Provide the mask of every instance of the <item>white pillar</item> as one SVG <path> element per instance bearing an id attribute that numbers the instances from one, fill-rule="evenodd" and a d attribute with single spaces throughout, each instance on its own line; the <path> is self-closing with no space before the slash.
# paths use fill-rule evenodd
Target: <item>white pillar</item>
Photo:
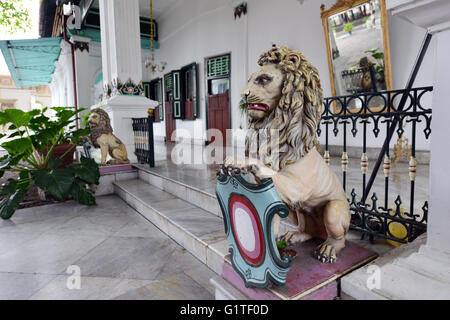
<path id="1" fill-rule="evenodd" d="M 147 109 L 156 107 L 159 103 L 145 98 L 142 85 L 142 59 L 140 37 L 139 0 L 99 0 L 100 10 L 101 35 L 102 49 L 102 62 L 104 86 L 109 86 L 112 90 L 111 96 L 102 108 L 109 114 L 115 135 L 121 139 L 126 146 L 130 160 L 134 163 L 137 159 L 134 153 L 134 138 L 132 128 L 132 118 L 147 117 Z M 125 87 L 130 89 L 128 92 Z"/>
<path id="2" fill-rule="evenodd" d="M 90 38 L 76 35 L 71 37 L 71 42 L 74 43 L 75 49 L 75 62 L 76 76 L 77 96 L 78 108 L 89 108 L 91 105 L 91 95 L 93 83 L 92 84 L 90 65 L 89 45 L 91 40 Z"/>
<path id="3" fill-rule="evenodd" d="M 435 73 L 432 109 L 433 115 L 431 129 L 430 195 L 427 233 L 408 245 L 403 246 L 394 250 L 384 257 L 378 259 L 369 265 L 343 278 L 342 283 L 342 291 L 355 298 L 384 299 L 450 299 L 450 170 L 450 152 L 448 140 L 448 119 L 450 119 L 450 110 L 448 104 L 450 100 L 450 54 L 450 1 L 444 0 L 387 0 L 387 7 L 391 13 L 428 30 L 436 40 Z M 374 271 L 368 272 L 371 265 L 379 266 L 381 283 L 380 288 L 371 290 L 367 287 L 368 279 Z"/>
<path id="4" fill-rule="evenodd" d="M 449 29 L 435 34 L 437 44 L 435 77 L 433 95 L 433 117 L 431 125 L 432 130 L 431 143 L 430 184 L 430 213 L 428 219 L 428 234 L 427 245 L 450 254 L 450 152 L 448 138 L 448 122 L 450 118 L 450 108 L 449 108 L 450 96 L 450 24 Z"/>

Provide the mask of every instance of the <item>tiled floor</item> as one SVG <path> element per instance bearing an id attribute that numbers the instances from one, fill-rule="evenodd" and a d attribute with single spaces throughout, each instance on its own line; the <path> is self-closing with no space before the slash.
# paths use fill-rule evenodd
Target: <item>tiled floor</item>
<path id="1" fill-rule="evenodd" d="M 98 206 L 92 207 L 84 207 L 72 202 L 20 210 L 8 221 L 0 221 L 0 299 L 213 299 L 213 290 L 208 281 L 215 274 L 199 261 L 146 220 L 116 196 L 97 197 Z M 81 288 L 69 290 L 67 284 L 71 279 L 71 274 L 66 273 L 68 266 L 79 266 L 81 275 Z"/>

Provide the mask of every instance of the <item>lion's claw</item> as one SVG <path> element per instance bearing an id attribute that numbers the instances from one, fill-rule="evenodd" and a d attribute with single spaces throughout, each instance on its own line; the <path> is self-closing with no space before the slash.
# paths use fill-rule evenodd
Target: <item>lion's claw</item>
<path id="1" fill-rule="evenodd" d="M 329 244 L 323 243 L 315 250 L 314 254 L 318 260 L 322 262 L 323 263 L 335 263 L 337 259 L 335 247 Z"/>

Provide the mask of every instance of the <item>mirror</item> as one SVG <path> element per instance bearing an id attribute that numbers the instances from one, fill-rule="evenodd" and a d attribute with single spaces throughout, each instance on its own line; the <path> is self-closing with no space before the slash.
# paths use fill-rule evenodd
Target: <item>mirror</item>
<path id="1" fill-rule="evenodd" d="M 377 92 L 387 90 L 392 90 L 392 82 L 387 18 L 385 0 L 338 0 L 334 6 L 325 11 L 325 5 L 321 6 L 321 16 L 325 34 L 332 94 L 334 96 L 340 96 L 356 94 L 364 92 Z"/>

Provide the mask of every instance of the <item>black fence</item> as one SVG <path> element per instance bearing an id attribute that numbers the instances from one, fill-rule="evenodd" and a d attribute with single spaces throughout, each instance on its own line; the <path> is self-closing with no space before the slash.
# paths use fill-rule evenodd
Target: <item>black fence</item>
<path id="1" fill-rule="evenodd" d="M 132 118 L 132 125 L 134 133 L 135 153 L 137 157 L 139 163 L 144 164 L 149 164 L 150 168 L 155 166 L 154 151 L 154 145 L 153 124 L 154 120 L 153 115 L 146 118 Z"/>
<path id="2" fill-rule="evenodd" d="M 424 202 L 423 206 L 419 209 L 414 207 L 415 185 L 417 165 L 416 152 L 416 139 L 418 134 L 423 134 L 427 140 L 431 133 L 431 108 L 425 107 L 422 103 L 423 98 L 426 93 L 432 92 L 433 87 L 425 87 L 405 90 L 360 93 L 354 95 L 326 98 L 324 102 L 324 110 L 321 122 L 318 128 L 318 135 L 325 134 L 325 145 L 324 158 L 326 162 L 330 164 L 329 139 L 332 133 L 336 138 L 340 134 L 343 140 L 341 161 L 343 186 L 347 191 L 351 187 L 350 201 L 352 215 L 351 224 L 351 229 L 361 232 L 363 237 L 367 234 L 371 240 L 376 236 L 402 243 L 410 242 L 426 231 L 428 210 L 428 201 Z M 403 137 L 406 123 L 410 123 L 411 150 L 408 171 L 410 183 L 409 188 L 409 199 L 401 199 L 400 195 L 394 196 L 390 193 L 389 185 L 391 170 L 391 159 L 389 144 L 392 134 L 396 131 L 398 137 Z M 347 173 L 349 162 L 347 151 L 347 139 L 349 135 L 361 137 L 362 147 L 361 163 L 362 183 L 362 194 L 358 195 L 355 187 L 347 185 Z M 367 182 L 369 163 L 367 152 L 367 138 L 368 130 L 372 130 L 375 137 L 383 147 L 368 181 Z M 378 169 L 382 165 L 384 175 L 384 202 L 374 193 L 368 198 Z M 402 204 L 408 204 L 403 200 L 409 200 L 409 207 L 403 208 Z M 392 230 L 403 230 L 400 235 Z M 418 129 L 418 123 L 421 123 L 422 133 Z M 394 200 L 391 206 L 389 200 Z"/>

